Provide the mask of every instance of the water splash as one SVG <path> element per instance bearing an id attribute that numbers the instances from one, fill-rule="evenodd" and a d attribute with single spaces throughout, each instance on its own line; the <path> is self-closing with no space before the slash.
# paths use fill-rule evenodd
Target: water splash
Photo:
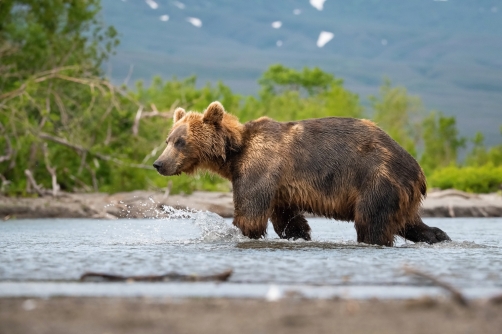
<path id="1" fill-rule="evenodd" d="M 193 221 L 196 226 L 201 230 L 202 234 L 200 240 L 207 242 L 216 242 L 220 241 L 233 242 L 248 240 L 248 238 L 244 237 L 239 229 L 234 226 L 228 225 L 223 218 L 216 214 L 208 211 L 203 212 L 199 210 L 193 217 Z"/>
<path id="2" fill-rule="evenodd" d="M 197 210 L 186 208 L 182 209 L 178 209 L 171 206 L 163 205 L 162 206 L 162 214 L 167 217 L 165 218 L 172 219 L 193 219 L 198 212 Z"/>

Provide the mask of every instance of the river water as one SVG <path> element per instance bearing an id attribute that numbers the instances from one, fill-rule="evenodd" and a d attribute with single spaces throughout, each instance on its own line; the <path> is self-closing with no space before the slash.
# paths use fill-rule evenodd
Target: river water
<path id="1" fill-rule="evenodd" d="M 425 223 L 443 229 L 455 241 L 433 245 L 415 244 L 398 238 L 395 247 L 383 247 L 358 244 L 353 224 L 323 219 L 309 219 L 313 242 L 279 240 L 270 225 L 267 239 L 252 241 L 242 236 L 238 230 L 231 226 L 231 221 L 207 212 L 190 214 L 180 213 L 179 218 L 134 220 L 41 219 L 0 222 L 0 297 L 12 296 L 41 297 L 65 295 L 78 296 L 204 297 L 208 296 L 277 298 L 290 291 L 314 298 L 346 297 L 357 298 L 405 298 L 444 293 L 428 281 L 404 274 L 403 267 L 409 266 L 433 275 L 458 288 L 471 298 L 481 298 L 502 292 L 502 218 L 425 219 Z M 79 283 L 79 278 L 84 272 L 91 271 L 127 275 L 157 275 L 169 272 L 207 274 L 216 273 L 233 268 L 233 274 L 227 283 Z"/>

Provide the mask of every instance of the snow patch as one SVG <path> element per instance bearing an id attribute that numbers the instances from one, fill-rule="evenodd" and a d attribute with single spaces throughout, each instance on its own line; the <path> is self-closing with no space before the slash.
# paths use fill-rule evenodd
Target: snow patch
<path id="1" fill-rule="evenodd" d="M 159 7 L 157 3 L 155 1 L 151 0 L 145 0 L 145 1 L 151 8 L 155 10 L 156 9 Z"/>
<path id="2" fill-rule="evenodd" d="M 282 22 L 280 21 L 273 21 L 275 22 L 271 22 L 273 23 L 271 24 L 273 28 L 277 29 L 281 28 L 282 24 Z"/>
<path id="3" fill-rule="evenodd" d="M 324 47 L 328 42 L 334 38 L 334 33 L 325 31 L 321 31 L 317 41 L 317 46 L 320 48 Z"/>
<path id="4" fill-rule="evenodd" d="M 310 4 L 315 8 L 320 11 L 324 10 L 323 9 L 324 4 L 326 0 L 310 0 Z"/>
<path id="5" fill-rule="evenodd" d="M 198 18 L 192 17 L 188 17 L 186 20 L 194 26 L 199 28 L 202 27 L 202 21 Z"/>

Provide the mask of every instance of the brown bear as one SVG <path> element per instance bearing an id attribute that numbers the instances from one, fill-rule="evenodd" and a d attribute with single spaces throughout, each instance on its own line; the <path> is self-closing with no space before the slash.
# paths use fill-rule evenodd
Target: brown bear
<path id="1" fill-rule="evenodd" d="M 426 180 L 421 168 L 414 158 L 371 121 L 348 118 L 332 117 L 291 122 L 277 122 L 265 116 L 242 125 L 235 116 L 227 113 L 219 102 L 212 102 L 204 113 L 186 112 L 181 107 L 175 110 L 173 127 L 166 141 L 167 147 L 153 165 L 160 174 L 166 176 L 192 173 L 198 169 L 210 170 L 232 181 L 235 211 L 233 224 L 239 228 L 245 236 L 256 239 L 265 236 L 269 218 L 276 232 L 281 238 L 310 240 L 310 228 L 303 213 L 309 213 L 335 219 L 355 222 L 358 242 L 389 246 L 393 245 L 394 237 L 398 235 L 415 242 L 434 243 L 451 239 L 441 230 L 424 224 L 418 214 L 421 201 L 426 192 Z"/>

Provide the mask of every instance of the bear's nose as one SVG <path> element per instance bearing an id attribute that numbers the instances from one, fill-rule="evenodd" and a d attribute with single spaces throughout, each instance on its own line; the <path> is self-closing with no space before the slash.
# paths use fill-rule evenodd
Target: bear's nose
<path id="1" fill-rule="evenodd" d="M 159 170 L 161 167 L 162 165 L 163 164 L 157 161 L 156 160 L 153 164 L 153 167 L 157 170 Z"/>

